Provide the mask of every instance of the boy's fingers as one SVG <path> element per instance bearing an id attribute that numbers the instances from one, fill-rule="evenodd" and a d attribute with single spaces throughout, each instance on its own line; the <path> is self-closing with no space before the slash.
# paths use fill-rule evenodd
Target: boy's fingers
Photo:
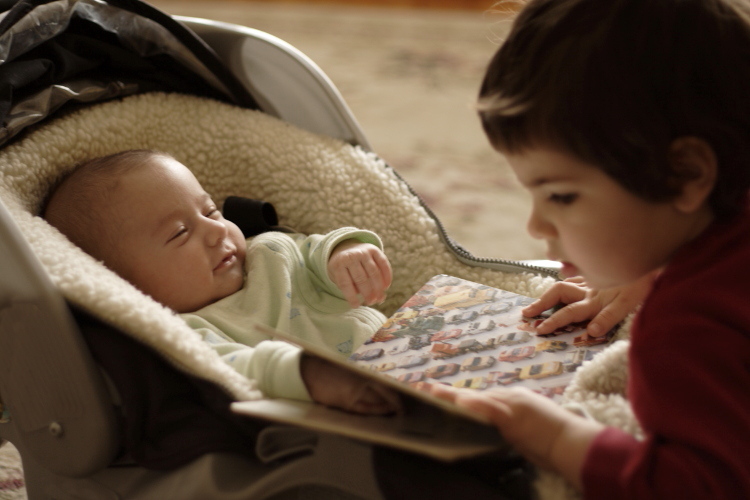
<path id="1" fill-rule="evenodd" d="M 568 305 L 557 311 L 544 321 L 537 327 L 537 333 L 544 334 L 549 333 L 561 327 L 590 319 L 596 312 L 596 307 L 590 301 L 582 300 Z"/>
<path id="2" fill-rule="evenodd" d="M 586 290 L 573 282 L 558 282 L 553 285 L 536 301 L 522 310 L 522 313 L 526 316 L 535 316 L 561 303 L 568 304 L 580 301 L 586 297 Z"/>
<path id="3" fill-rule="evenodd" d="M 629 311 L 622 308 L 620 304 L 612 303 L 602 309 L 591 321 L 587 327 L 587 333 L 592 336 L 597 337 L 604 335 L 616 325 Z"/>

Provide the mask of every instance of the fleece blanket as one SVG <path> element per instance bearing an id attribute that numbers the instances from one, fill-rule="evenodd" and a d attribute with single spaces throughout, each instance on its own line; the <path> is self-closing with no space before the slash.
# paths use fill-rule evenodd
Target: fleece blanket
<path id="1" fill-rule="evenodd" d="M 151 148 L 167 152 L 189 167 L 218 204 L 231 194 L 270 201 L 277 208 L 281 223 L 307 233 L 321 233 L 346 224 L 372 230 L 381 236 L 395 272 L 388 300 L 379 308 L 388 316 L 434 274 L 445 273 L 534 297 L 539 296 L 554 280 L 527 273 L 509 273 L 468 265 L 458 260 L 442 241 L 436 222 L 425 210 L 407 186 L 377 155 L 334 139 L 307 132 L 265 114 L 193 96 L 157 93 L 134 96 L 77 110 L 32 130 L 0 152 L 0 196 L 49 276 L 67 300 L 97 316 L 161 354 L 170 363 L 189 374 L 213 382 L 240 401 L 262 397 L 253 382 L 232 371 L 179 317 L 149 298 L 76 247 L 38 216 L 50 188 L 77 164 L 90 158 L 132 148 Z M 627 340 L 620 340 L 582 367 L 566 393 L 567 400 L 592 417 L 638 434 L 638 427 L 625 399 Z M 543 498 L 573 498 L 565 483 L 553 474 L 541 473 L 536 483 Z M 627 325 L 618 333 L 622 339 L 627 337 Z"/>

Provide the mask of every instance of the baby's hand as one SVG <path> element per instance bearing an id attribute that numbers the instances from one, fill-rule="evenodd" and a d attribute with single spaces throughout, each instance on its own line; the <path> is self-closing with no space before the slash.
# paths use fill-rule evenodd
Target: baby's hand
<path id="1" fill-rule="evenodd" d="M 347 301 L 353 307 L 377 304 L 383 302 L 386 296 L 386 290 L 391 286 L 392 274 L 390 263 L 384 253 L 374 245 L 360 242 L 356 240 L 346 240 L 337 245 L 333 251 L 328 263 L 328 273 L 332 281 L 339 287 Z"/>
<path id="2" fill-rule="evenodd" d="M 566 410 L 550 399 L 524 388 L 499 388 L 482 391 L 467 389 L 457 389 L 437 383 L 432 389 L 433 394 L 486 417 L 499 431 L 509 444 L 532 462 L 541 467 L 555 469 L 580 489 L 581 481 L 581 470 L 589 444 L 604 427 L 601 423 L 582 418 Z"/>
<path id="3" fill-rule="evenodd" d="M 537 326 L 537 333 L 546 334 L 566 325 L 591 319 L 586 328 L 587 334 L 596 337 L 604 335 L 640 305 L 649 293 L 654 280 L 658 274 L 656 270 L 629 284 L 619 287 L 598 290 L 587 287 L 582 278 L 575 277 L 556 283 L 535 302 L 523 309 L 522 313 L 526 316 L 533 317 L 561 303 L 567 304 Z"/>
<path id="4" fill-rule="evenodd" d="M 389 388 L 367 379 L 318 357 L 303 355 L 300 368 L 303 380 L 313 400 L 324 405 L 338 408 L 355 413 L 381 415 L 398 412 L 401 406 L 397 394 Z"/>

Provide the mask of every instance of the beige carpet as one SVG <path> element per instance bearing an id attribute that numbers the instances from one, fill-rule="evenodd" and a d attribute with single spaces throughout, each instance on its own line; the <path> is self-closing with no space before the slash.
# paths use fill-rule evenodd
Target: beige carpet
<path id="1" fill-rule="evenodd" d="M 170 14 L 201 17 L 241 24 L 266 31 L 287 41 L 311 57 L 336 84 L 368 136 L 376 152 L 400 172 L 435 211 L 452 237 L 477 256 L 522 259 L 544 258 L 543 244 L 525 235 L 525 220 L 530 202 L 504 162 L 487 144 L 472 107 L 485 65 L 497 47 L 497 38 L 504 28 L 491 16 L 470 12 L 413 11 L 401 9 L 356 8 L 263 3 L 178 0 L 156 0 L 153 4 Z M 0 500 L 26 499 L 20 463 L 11 445 L 0 447 Z"/>

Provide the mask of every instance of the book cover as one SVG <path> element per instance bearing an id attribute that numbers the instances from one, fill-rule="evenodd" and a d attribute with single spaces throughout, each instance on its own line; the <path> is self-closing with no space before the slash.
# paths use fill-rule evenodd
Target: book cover
<path id="1" fill-rule="evenodd" d="M 570 381 L 576 368 L 603 348 L 608 338 L 588 339 L 580 325 L 570 326 L 543 337 L 536 334 L 535 327 L 544 317 L 524 318 L 520 311 L 534 299 L 450 276 L 438 275 L 431 279 L 385 322 L 382 327 L 347 360 L 319 346 L 304 342 L 289 334 L 260 325 L 255 328 L 269 336 L 295 344 L 308 352 L 394 389 L 400 393 L 403 407 L 399 414 L 388 416 L 358 415 L 314 403 L 281 399 L 268 399 L 232 403 L 232 410 L 240 414 L 344 436 L 426 455 L 446 462 L 507 449 L 495 428 L 478 415 L 434 396 L 427 391 L 429 384 L 439 383 L 480 390 L 519 384 L 556 399 Z"/>

